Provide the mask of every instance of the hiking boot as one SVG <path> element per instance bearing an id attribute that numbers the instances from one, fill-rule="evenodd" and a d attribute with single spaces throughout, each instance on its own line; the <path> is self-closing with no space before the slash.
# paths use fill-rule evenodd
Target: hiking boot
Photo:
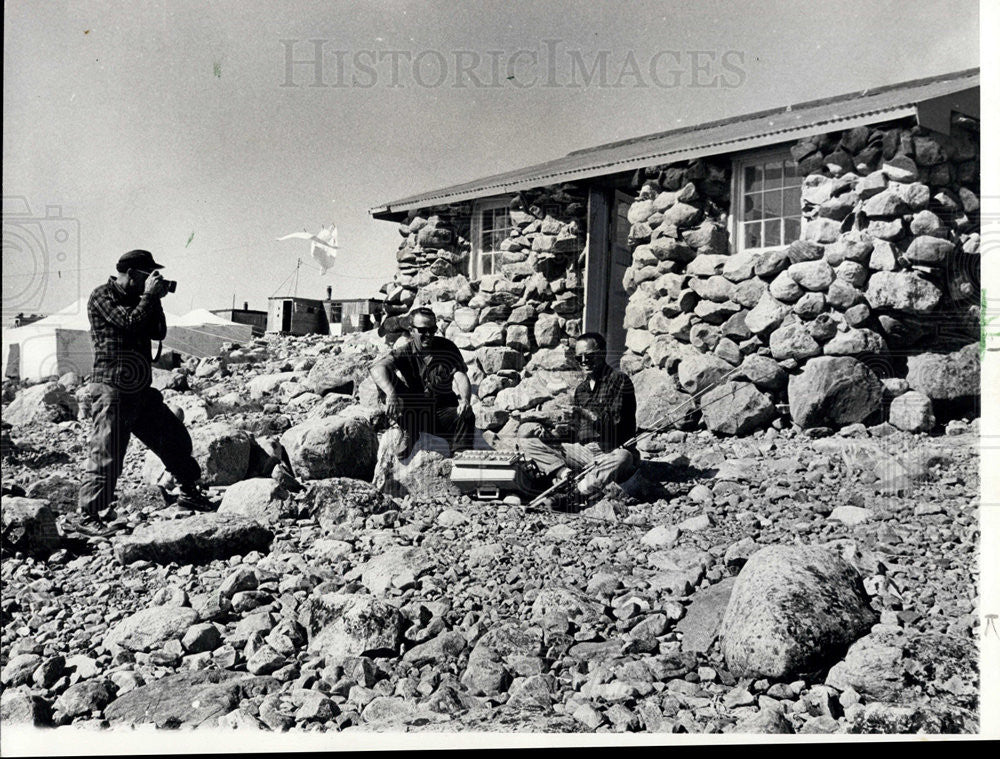
<path id="1" fill-rule="evenodd" d="M 97 516 L 92 515 L 69 514 L 64 516 L 61 526 L 65 535 L 83 537 L 89 539 L 107 539 L 121 530 L 125 525 L 109 525 Z"/>
<path id="2" fill-rule="evenodd" d="M 179 507 L 201 512 L 207 512 L 216 511 L 218 507 L 218 503 L 210 498 L 202 489 L 197 486 L 181 486 L 176 496 L 175 503 Z"/>

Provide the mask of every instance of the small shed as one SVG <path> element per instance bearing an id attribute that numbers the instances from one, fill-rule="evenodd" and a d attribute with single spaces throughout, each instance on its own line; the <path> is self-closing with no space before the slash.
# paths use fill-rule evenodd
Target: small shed
<path id="1" fill-rule="evenodd" d="M 339 334 L 347 334 L 371 330 L 376 327 L 381 320 L 383 312 L 383 300 L 371 298 L 356 298 L 350 299 L 329 300 L 325 302 L 331 334 L 338 333 L 339 324 Z"/>
<path id="2" fill-rule="evenodd" d="M 285 296 L 275 296 L 268 299 L 269 303 L 266 322 L 266 331 L 297 335 L 314 334 L 330 334 L 330 329 L 324 300 Z"/>

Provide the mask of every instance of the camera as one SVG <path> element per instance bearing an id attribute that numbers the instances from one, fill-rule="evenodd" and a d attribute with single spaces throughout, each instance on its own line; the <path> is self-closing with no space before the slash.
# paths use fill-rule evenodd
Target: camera
<path id="1" fill-rule="evenodd" d="M 175 293 L 177 288 L 177 281 L 164 279 L 163 281 L 166 287 L 167 291 L 171 293 Z"/>

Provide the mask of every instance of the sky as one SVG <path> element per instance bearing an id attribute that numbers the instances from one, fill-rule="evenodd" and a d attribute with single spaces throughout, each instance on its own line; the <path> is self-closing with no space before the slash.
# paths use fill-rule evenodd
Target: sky
<path id="1" fill-rule="evenodd" d="M 244 304 L 261 310 L 275 293 L 322 298 L 329 284 L 337 297 L 367 297 L 392 276 L 400 237 L 393 223 L 372 220 L 369 209 L 404 196 L 531 164 L 605 142 L 979 65 L 978 4 L 974 0 L 763 2 L 589 0 L 585 2 L 229 2 L 9 2 L 5 4 L 3 186 L 4 202 L 3 313 L 52 312 L 73 303 L 109 276 L 119 255 L 133 248 L 150 249 L 179 288 L 163 302 L 169 312 Z M 336 264 L 324 277 L 310 259 L 308 242 L 276 238 L 336 222 L 341 246 Z"/>

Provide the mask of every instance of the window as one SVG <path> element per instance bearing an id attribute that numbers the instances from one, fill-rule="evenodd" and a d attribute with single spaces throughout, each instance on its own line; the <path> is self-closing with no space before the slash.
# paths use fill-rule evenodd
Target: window
<path id="1" fill-rule="evenodd" d="M 802 180 L 797 173 L 797 167 L 786 150 L 737 160 L 734 170 L 734 208 L 736 252 L 755 251 L 784 247 L 800 237 L 802 219 L 801 206 L 801 190 Z"/>
<path id="2" fill-rule="evenodd" d="M 472 249 L 470 259 L 470 278 L 477 279 L 485 275 L 499 272 L 500 254 L 500 245 L 508 236 L 513 227 L 509 212 L 509 202 L 505 199 L 479 201 L 474 208 L 472 236 Z"/>

